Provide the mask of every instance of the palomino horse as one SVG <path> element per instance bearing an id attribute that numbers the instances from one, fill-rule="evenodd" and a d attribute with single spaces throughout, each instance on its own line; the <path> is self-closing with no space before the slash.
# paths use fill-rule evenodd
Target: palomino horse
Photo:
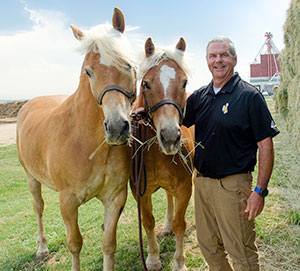
<path id="1" fill-rule="evenodd" d="M 193 152 L 193 138 L 190 130 L 185 127 L 179 127 L 183 117 L 186 100 L 186 96 L 185 87 L 187 83 L 187 66 L 184 61 L 183 56 L 186 45 L 182 37 L 176 45 L 176 50 L 173 52 L 169 50 L 156 50 L 152 41 L 149 37 L 145 44 L 145 58 L 140 69 L 140 77 L 142 81 L 140 90 L 140 94 L 133 107 L 136 113 L 140 107 L 145 108 L 149 116 L 149 123 L 152 128 L 147 130 L 147 139 L 156 136 L 158 144 L 152 144 L 144 154 L 147 183 L 145 194 L 140 198 L 142 221 L 148 240 L 148 256 L 146 261 L 147 269 L 152 270 L 161 270 L 161 263 L 159 259 L 159 248 L 154 231 L 155 221 L 152 212 L 151 196 L 158 188 L 164 188 L 167 192 L 168 205 L 166 218 L 163 233 L 169 233 L 173 230 L 176 240 L 176 244 L 175 261 L 173 270 L 186 270 L 184 251 L 184 234 L 186 227 L 185 215 L 189 200 L 191 196 L 192 184 L 192 178 L 179 158 L 178 151 L 186 154 Z M 131 188 L 134 195 L 136 195 L 136 188 L 131 181 Z M 173 196 L 175 199 L 175 214 L 173 214 Z"/>
<path id="2" fill-rule="evenodd" d="M 28 102 L 19 112 L 17 127 L 17 145 L 19 159 L 28 177 L 28 184 L 34 200 L 34 209 L 36 213 L 38 222 L 38 247 L 36 255 L 39 258 L 48 254 L 43 223 L 43 214 L 44 204 L 41 193 L 41 183 L 59 192 L 60 210 L 67 230 L 67 245 L 72 255 L 72 271 L 80 270 L 80 253 L 83 241 L 78 224 L 78 209 L 80 205 L 95 197 L 102 201 L 105 208 L 104 221 L 104 235 L 102 244 L 104 259 L 103 270 L 114 270 L 114 255 L 116 247 L 116 233 L 117 223 L 127 198 L 127 184 L 130 173 L 130 152 L 127 145 L 130 135 L 130 128 L 129 121 L 131 104 L 134 100 L 136 92 L 134 63 L 129 54 L 129 43 L 123 34 L 125 26 L 124 16 L 121 11 L 115 8 L 113 18 L 113 27 L 106 25 L 97 26 L 85 33 L 78 28 L 71 25 L 75 37 L 79 40 L 81 48 L 86 54 L 81 71 L 79 87 L 75 93 L 69 97 L 63 96 L 38 97 Z M 101 152 L 95 152 L 101 144 Z"/>

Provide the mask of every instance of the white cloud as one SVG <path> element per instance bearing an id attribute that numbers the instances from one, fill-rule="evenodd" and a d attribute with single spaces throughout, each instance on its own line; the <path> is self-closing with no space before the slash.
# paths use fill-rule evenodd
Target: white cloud
<path id="1" fill-rule="evenodd" d="M 79 81 L 79 77 L 83 56 L 79 55 L 74 49 L 75 39 L 63 13 L 44 10 L 34 11 L 26 8 L 34 25 L 31 31 L 20 32 L 9 35 L 4 35 L 0 36 L 0 55 L 1 63 L 0 70 L 1 78 L 0 99 L 26 99 L 42 95 L 69 94 L 75 91 Z"/>

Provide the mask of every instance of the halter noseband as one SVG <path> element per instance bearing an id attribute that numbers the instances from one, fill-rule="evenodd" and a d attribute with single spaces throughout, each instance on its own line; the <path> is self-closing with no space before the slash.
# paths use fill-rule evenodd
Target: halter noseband
<path id="1" fill-rule="evenodd" d="M 142 92 L 145 105 L 146 109 L 147 112 L 151 114 L 152 113 L 158 109 L 160 107 L 166 104 L 170 104 L 174 105 L 177 110 L 178 110 L 180 117 L 180 121 L 181 123 L 185 115 L 185 106 L 183 111 L 178 103 L 174 100 L 170 99 L 165 99 L 158 102 L 158 103 L 151 107 L 149 107 L 146 98 L 145 91 L 145 87 L 143 87 Z"/>
<path id="2" fill-rule="evenodd" d="M 108 85 L 110 86 L 106 86 L 102 91 L 97 101 L 98 104 L 101 105 L 102 105 L 102 100 L 106 92 L 107 93 L 109 91 L 116 91 L 120 92 L 130 99 L 134 97 L 135 95 L 136 94 L 132 93 L 125 89 L 119 86 L 115 85 Z"/>

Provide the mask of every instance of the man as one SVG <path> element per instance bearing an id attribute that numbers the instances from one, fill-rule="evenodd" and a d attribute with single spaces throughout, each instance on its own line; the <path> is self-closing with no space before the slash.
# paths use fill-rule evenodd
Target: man
<path id="1" fill-rule="evenodd" d="M 267 188 L 273 167 L 274 157 L 272 138 L 279 133 L 261 93 L 254 87 L 241 79 L 238 73 L 234 73 L 234 68 L 237 62 L 235 47 L 230 39 L 223 37 L 217 37 L 208 43 L 206 59 L 208 67 L 212 75 L 212 80 L 210 84 L 194 92 L 187 100 L 186 115 L 182 124 L 188 127 L 195 124 L 195 141 L 203 145 L 196 148 L 194 163 L 197 170 L 197 176 L 195 180 L 195 208 L 197 235 L 200 247 L 211 271 L 222 271 L 233 270 L 226 257 L 228 253 L 235 271 L 259 270 L 257 249 L 255 243 L 255 228 L 254 219 L 262 210 L 264 206 L 264 198 L 268 192 Z M 255 188 L 252 192 L 252 172 L 256 164 L 257 148 L 258 150 L 258 176 Z"/>

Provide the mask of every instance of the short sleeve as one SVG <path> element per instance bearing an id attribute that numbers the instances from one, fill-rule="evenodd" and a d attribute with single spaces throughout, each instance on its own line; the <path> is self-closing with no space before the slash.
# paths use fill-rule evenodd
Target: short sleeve
<path id="1" fill-rule="evenodd" d="M 193 92 L 188 98 L 186 104 L 185 115 L 182 124 L 187 127 L 189 127 L 195 124 L 194 104 L 195 95 Z"/>
<path id="2" fill-rule="evenodd" d="M 256 140 L 256 142 L 258 142 L 268 137 L 273 137 L 280 133 L 269 111 L 268 107 L 264 98 L 260 93 L 256 93 L 251 99 L 250 102 L 249 111 L 250 121 L 253 133 Z"/>

